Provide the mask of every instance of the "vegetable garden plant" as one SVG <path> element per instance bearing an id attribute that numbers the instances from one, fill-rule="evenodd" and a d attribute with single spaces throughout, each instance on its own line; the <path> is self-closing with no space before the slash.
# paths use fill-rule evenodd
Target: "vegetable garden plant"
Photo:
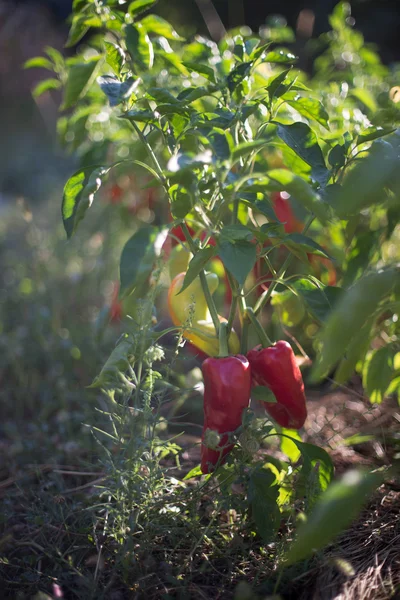
<path id="1" fill-rule="evenodd" d="M 300 440 L 307 415 L 303 376 L 315 384 L 329 376 L 337 386 L 345 384 L 356 369 L 361 374 L 366 395 L 375 403 L 400 390 L 398 327 L 399 292 L 398 249 L 399 186 L 400 112 L 395 100 L 396 69 L 389 71 L 348 22 L 349 5 L 339 3 L 331 17 L 332 31 L 319 40 L 313 78 L 296 68 L 296 56 L 281 46 L 294 40 L 287 28 L 263 28 L 258 36 L 244 27 L 231 31 L 218 44 L 199 36 L 186 41 L 168 22 L 151 12 L 156 0 L 136 0 L 124 6 L 115 1 L 75 1 L 68 46 L 78 46 L 76 55 L 66 60 L 52 48 L 26 65 L 54 70 L 54 77 L 40 83 L 35 93 L 63 89 L 59 134 L 65 146 L 78 155 L 81 165 L 65 184 L 61 218 L 70 239 L 83 219 L 91 217 L 98 196 L 112 187 L 116 210 L 122 210 L 124 190 L 117 185 L 122 176 L 135 176 L 137 188 L 144 190 L 146 202 L 134 221 L 120 259 L 119 303 L 130 302 L 124 332 L 91 387 L 102 392 L 108 403 L 102 402 L 103 428 L 91 428 L 104 451 L 108 475 L 100 514 L 124 574 L 137 542 L 154 537 L 165 543 L 172 526 L 191 529 L 190 518 L 201 524 L 200 539 L 214 545 L 211 534 L 225 510 L 230 524 L 220 535 L 229 544 L 239 536 L 253 540 L 267 553 L 274 543 L 281 568 L 308 557 L 331 541 L 354 518 L 365 499 L 383 480 L 383 472 L 354 473 L 335 483 L 333 464 L 326 450 Z M 186 393 L 187 382 L 175 373 L 188 346 L 201 366 L 204 379 L 204 421 L 200 464 L 180 479 L 170 476 L 171 460 L 179 460 L 179 438 L 167 438 L 163 407 Z M 215 506 L 206 524 L 193 508 L 206 491 Z M 280 459 L 269 449 L 281 444 Z"/>

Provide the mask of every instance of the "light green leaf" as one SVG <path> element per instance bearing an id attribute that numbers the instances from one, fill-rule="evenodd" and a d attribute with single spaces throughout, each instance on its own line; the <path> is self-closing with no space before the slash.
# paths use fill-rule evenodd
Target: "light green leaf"
<path id="1" fill-rule="evenodd" d="M 152 44 L 146 30 L 141 21 L 141 23 L 126 25 L 124 29 L 125 31 L 127 49 L 133 61 L 143 70 L 147 70 L 152 68 L 154 59 L 154 52 Z"/>
<path id="2" fill-rule="evenodd" d="M 193 195 L 187 188 L 180 184 L 176 183 L 169 188 L 170 206 L 171 213 L 173 217 L 179 219 L 183 219 L 192 210 L 193 206 Z"/>
<path id="3" fill-rule="evenodd" d="M 389 296 L 396 282 L 400 278 L 397 269 L 387 269 L 387 270 L 374 273 L 365 276 L 358 280 L 342 297 L 327 321 L 319 337 L 320 345 L 320 351 L 312 372 L 312 380 L 317 381 L 324 377 L 335 364 L 342 358 L 352 339 L 377 310 L 379 303 Z"/>
<path id="4" fill-rule="evenodd" d="M 69 48 L 77 44 L 83 37 L 89 29 L 89 25 L 86 24 L 86 20 L 88 19 L 88 14 L 84 12 L 74 15 L 65 47 Z"/>
<path id="5" fill-rule="evenodd" d="M 371 402 L 379 404 L 383 401 L 388 392 L 394 372 L 394 363 L 395 351 L 392 346 L 384 346 L 384 347 L 374 350 L 368 355 L 363 367 L 363 386 Z"/>
<path id="6" fill-rule="evenodd" d="M 61 109 L 65 110 L 73 106 L 78 100 L 84 96 L 95 79 L 102 62 L 100 56 L 96 56 L 89 59 L 84 63 L 73 63 L 69 68 L 67 81 L 65 85 L 63 103 Z"/>
<path id="7" fill-rule="evenodd" d="M 164 37 L 169 40 L 184 41 L 184 40 L 174 29 L 171 24 L 162 18 L 157 15 L 152 14 L 145 17 L 141 22 L 144 27 L 148 33 Z"/>
<path id="8" fill-rule="evenodd" d="M 107 64 L 111 67 L 116 75 L 120 77 L 121 70 L 125 62 L 125 53 L 121 47 L 111 42 L 104 42 L 106 51 L 106 60 Z"/>
<path id="9" fill-rule="evenodd" d="M 392 133 L 397 130 L 394 128 L 370 127 L 363 131 L 358 135 L 356 144 L 357 146 L 383 137 Z"/>
<path id="10" fill-rule="evenodd" d="M 355 333 L 346 350 L 344 356 L 341 360 L 335 372 L 334 379 L 335 383 L 340 384 L 346 383 L 353 374 L 358 362 L 363 360 L 369 347 L 374 319 L 370 320 L 356 333 Z"/>
<path id="11" fill-rule="evenodd" d="M 135 18 L 147 10 L 152 6 L 156 5 L 158 1 L 159 0 L 134 0 L 134 1 L 130 3 L 128 9 L 128 13 L 134 18 Z"/>
<path id="12" fill-rule="evenodd" d="M 42 57 L 38 56 L 40 57 L 35 57 L 28 60 L 24 63 L 24 69 L 33 68 L 43 68 L 52 71 L 54 71 L 54 66 L 52 62 L 46 58 Z"/>
<path id="13" fill-rule="evenodd" d="M 382 473 L 363 474 L 357 471 L 348 471 L 340 481 L 332 484 L 316 504 L 306 523 L 300 526 L 295 540 L 288 552 L 286 558 L 286 564 L 292 564 L 305 559 L 326 546 L 348 527 L 357 516 L 368 497 L 380 484 L 382 480 Z"/>
<path id="14" fill-rule="evenodd" d="M 69 239 L 73 235 L 79 223 L 84 217 L 88 208 L 91 206 L 95 194 L 99 189 L 102 183 L 102 179 L 108 172 L 110 168 L 100 167 L 88 167 L 90 168 L 81 169 L 71 176 L 64 187 L 62 206 L 62 215 L 64 227 Z"/>
<path id="15" fill-rule="evenodd" d="M 268 52 L 264 58 L 265 62 L 284 64 L 294 63 L 298 57 L 286 50 L 281 49 L 281 50 L 278 49 Z"/>
<path id="16" fill-rule="evenodd" d="M 270 143 L 270 139 L 259 139 L 251 141 L 247 142 L 244 142 L 234 147 L 232 154 L 232 162 L 234 163 L 238 161 L 239 159 L 247 156 L 253 152 L 258 150 Z"/>
<path id="17" fill-rule="evenodd" d="M 313 119 L 327 129 L 329 128 L 328 122 L 329 116 L 321 102 L 314 98 L 301 96 L 296 92 L 288 92 L 280 98 L 284 100 L 298 112 L 303 116 L 309 119 Z"/>
<path id="18" fill-rule="evenodd" d="M 44 93 L 50 90 L 55 90 L 60 88 L 61 86 L 61 82 L 57 79 L 53 78 L 49 78 L 40 82 L 36 85 L 32 91 L 32 93 L 33 97 L 37 98 L 38 97 Z"/>

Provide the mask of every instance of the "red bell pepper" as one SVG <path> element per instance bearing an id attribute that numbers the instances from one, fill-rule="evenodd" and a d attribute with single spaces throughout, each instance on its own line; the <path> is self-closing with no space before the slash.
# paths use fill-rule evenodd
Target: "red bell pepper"
<path id="1" fill-rule="evenodd" d="M 303 426 L 307 416 L 306 404 L 303 379 L 290 343 L 281 340 L 272 346 L 264 348 L 258 346 L 248 352 L 247 357 L 251 366 L 252 377 L 255 384 L 268 387 L 273 393 L 277 401 L 276 403 L 265 403 L 265 408 L 269 415 L 282 427 L 293 429 L 299 429 Z"/>
<path id="2" fill-rule="evenodd" d="M 204 381 L 204 408 L 205 418 L 202 438 L 203 442 L 201 449 L 201 471 L 206 474 L 213 471 L 217 464 L 222 464 L 226 455 L 231 451 L 234 445 L 229 443 L 229 432 L 234 432 L 241 425 L 243 412 L 249 405 L 251 386 L 251 372 L 249 362 L 245 356 L 239 354 L 220 358 L 208 358 L 203 362 L 202 369 Z M 209 436 L 207 430 L 213 431 L 220 435 L 219 443 L 216 449 L 209 448 L 204 443 Z"/>

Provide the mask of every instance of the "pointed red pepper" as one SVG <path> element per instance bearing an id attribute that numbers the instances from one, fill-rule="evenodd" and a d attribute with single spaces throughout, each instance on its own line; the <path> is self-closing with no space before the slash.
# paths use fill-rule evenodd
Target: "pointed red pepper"
<path id="1" fill-rule="evenodd" d="M 307 416 L 306 401 L 304 391 L 304 383 L 292 349 L 289 343 L 282 340 L 271 346 L 264 348 L 258 346 L 247 353 L 247 357 L 251 366 L 252 377 L 255 384 L 268 387 L 273 393 L 277 401 L 276 403 L 265 403 L 265 408 L 269 415 L 282 427 L 293 429 L 299 429 L 303 426 Z"/>
<path id="2" fill-rule="evenodd" d="M 201 452 L 201 471 L 206 474 L 212 472 L 218 464 L 222 464 L 226 456 L 232 449 L 234 444 L 229 443 L 229 433 L 233 432 L 241 426 L 243 411 L 249 406 L 251 386 L 251 371 L 249 362 L 245 356 L 239 354 L 217 358 L 208 358 L 203 362 L 202 369 L 204 381 L 204 422 Z M 212 432 L 216 432 L 217 443 L 215 449 L 211 448 L 206 445 L 212 437 Z M 227 346 L 220 338 L 220 346 L 223 353 L 227 351 Z M 221 329 L 225 329 L 226 324 L 221 324 Z"/>

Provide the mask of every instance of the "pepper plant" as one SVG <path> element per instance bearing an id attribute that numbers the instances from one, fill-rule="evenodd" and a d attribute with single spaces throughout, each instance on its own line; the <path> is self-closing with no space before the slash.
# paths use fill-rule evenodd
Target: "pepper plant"
<path id="1" fill-rule="evenodd" d="M 389 95 L 390 74 L 347 23 L 348 4 L 338 4 L 332 17 L 331 45 L 318 59 L 313 80 L 296 67 L 296 56 L 279 44 L 288 38 L 287 30 L 263 31 L 263 37 L 238 27 L 218 43 L 198 36 L 186 41 L 167 21 L 150 12 L 156 0 L 136 0 L 125 6 L 117 2 L 76 0 L 67 46 L 77 46 L 76 56 L 66 59 L 49 48 L 46 57 L 34 59 L 28 64 L 54 70 L 54 78 L 41 83 L 37 93 L 58 87 L 64 91 L 58 130 L 65 145 L 80 157 L 81 165 L 66 183 L 61 215 L 68 238 L 74 234 L 83 218 L 89 218 L 104 188 L 123 174 L 134 175 L 139 188 L 156 191 L 157 203 L 134 222 L 120 259 L 120 298 L 130 297 L 140 307 L 140 320 L 133 307 L 126 331 L 93 385 L 104 389 L 111 398 L 123 387 L 127 404 L 151 420 L 152 391 L 142 357 L 173 334 L 190 343 L 204 360 L 205 420 L 202 444 L 202 466 L 189 473 L 236 477 L 245 484 L 252 517 L 265 540 L 279 527 L 280 514 L 297 499 L 314 503 L 311 485 L 320 492 L 326 489 L 333 475 L 332 461 L 323 449 L 302 442 L 293 429 L 301 429 L 307 416 L 299 358 L 285 338 L 289 328 L 302 342 L 294 350 L 312 357 L 314 381 L 335 372 L 337 381 L 344 384 L 367 353 L 379 328 L 380 344 L 364 366 L 367 393 L 375 400 L 398 388 L 397 351 L 398 270 L 381 249 L 391 242 L 399 212 L 399 193 L 400 111 Z M 289 462 L 258 456 L 257 449 L 269 438 L 280 437 Z M 260 420 L 250 409 L 250 371 L 253 379 L 252 400 L 266 408 Z M 163 327 L 168 303 L 170 326 Z M 297 490 L 292 489 L 294 473 L 299 476 Z M 271 517 L 267 524 L 264 513 L 267 504 Z"/>

